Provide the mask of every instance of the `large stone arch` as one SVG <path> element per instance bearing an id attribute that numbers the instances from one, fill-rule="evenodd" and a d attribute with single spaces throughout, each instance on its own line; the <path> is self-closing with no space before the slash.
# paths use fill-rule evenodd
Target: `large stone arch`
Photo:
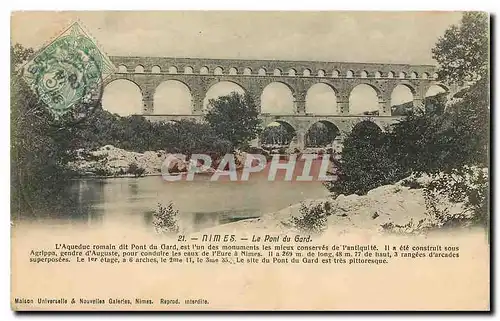
<path id="1" fill-rule="evenodd" d="M 230 79 L 225 79 L 220 81 L 216 81 L 209 85 L 205 93 L 203 101 L 203 110 L 206 110 L 211 99 L 217 99 L 218 97 L 228 95 L 234 92 L 244 95 L 247 93 L 247 90 L 239 83 Z"/>
<path id="2" fill-rule="evenodd" d="M 288 131 L 289 130 L 292 131 L 296 133 L 298 129 L 289 122 L 285 120 L 279 119 L 277 119 L 272 122 L 278 123 L 286 127 Z M 269 124 L 268 125 L 269 127 Z"/>
<path id="3" fill-rule="evenodd" d="M 405 115 L 410 111 L 414 109 L 415 105 L 415 101 L 417 93 L 415 88 L 409 84 L 405 83 L 397 83 L 392 89 L 390 99 L 391 115 L 397 116 L 401 116 Z"/>
<path id="4" fill-rule="evenodd" d="M 185 115 L 192 114 L 193 110 L 193 99 L 191 89 L 189 85 L 182 81 L 177 79 L 169 79 L 160 83 L 155 89 L 153 99 L 154 114 L 158 114 Z"/>
<path id="5" fill-rule="evenodd" d="M 323 115 L 327 115 L 338 114 L 337 101 L 338 92 L 334 86 L 328 83 L 323 82 L 319 82 L 314 84 L 310 86 L 306 93 L 305 98 L 305 109 L 306 113 Z"/>
<path id="6" fill-rule="evenodd" d="M 106 84 L 103 91 L 102 102 L 102 108 L 112 113 L 118 114 L 121 116 L 126 116 L 136 114 L 143 114 L 143 94 L 142 89 L 139 84 L 132 80 L 125 78 L 119 78 L 111 81 Z"/>
<path id="7" fill-rule="evenodd" d="M 261 113 L 278 114 L 294 114 L 296 109 L 295 102 L 294 91 L 293 87 L 289 84 L 285 82 L 279 81 L 272 81 L 265 85 L 263 89 L 260 97 L 261 105 Z"/>
<path id="8" fill-rule="evenodd" d="M 128 71 L 128 69 L 126 65 L 122 64 L 120 64 L 119 66 L 118 64 L 117 71 L 115 72 L 120 73 L 127 73 Z"/>
<path id="9" fill-rule="evenodd" d="M 393 84 L 392 90 L 393 92 L 395 88 L 399 86 L 403 86 L 407 88 L 411 93 L 413 96 L 417 95 L 417 88 L 413 84 L 406 80 L 402 80 L 404 81 L 400 81 Z"/>
<path id="10" fill-rule="evenodd" d="M 355 123 L 351 130 L 353 134 L 357 131 L 363 131 L 367 134 L 371 133 L 371 132 L 375 133 L 375 132 L 380 134 L 384 131 L 382 127 L 376 122 L 371 119 L 364 119 Z"/>
<path id="11" fill-rule="evenodd" d="M 295 89 L 294 82 L 289 80 L 283 79 L 279 79 L 278 77 L 274 77 L 273 75 L 273 77 L 269 79 L 265 79 L 263 83 L 262 82 L 263 90 L 268 86 L 274 83 L 278 83 L 284 85 L 291 91 L 292 95 L 295 95 Z"/>
<path id="12" fill-rule="evenodd" d="M 435 91 L 432 89 L 440 89 L 441 92 L 448 94 L 450 93 L 450 88 L 444 84 L 440 83 L 431 83 L 425 88 L 424 97 L 424 98 L 436 95 L 438 91 L 437 90 Z"/>
<path id="13" fill-rule="evenodd" d="M 424 102 L 425 112 L 440 113 L 444 112 L 446 108 L 446 101 L 451 98 L 452 95 L 449 88 L 447 86 L 440 83 L 433 83 L 425 88 L 424 98 Z"/>
<path id="14" fill-rule="evenodd" d="M 382 94 L 380 89 L 374 85 L 368 82 L 362 82 L 358 83 L 350 89 L 348 97 L 349 109 L 349 114 L 354 115 L 379 115 L 383 108 L 382 104 L 383 100 Z"/>
<path id="15" fill-rule="evenodd" d="M 305 147 L 326 147 L 334 144 L 335 139 L 340 139 L 340 130 L 333 122 L 326 120 L 318 120 L 310 125 L 305 133 Z"/>
<path id="16" fill-rule="evenodd" d="M 288 146 L 296 139 L 298 131 L 293 125 L 288 122 L 284 120 L 277 119 L 270 122 L 265 125 L 264 129 L 260 135 L 260 141 L 262 146 L 265 147 L 272 148 Z M 282 131 L 283 128 L 286 132 Z M 279 130 L 273 130 L 274 128 Z"/>

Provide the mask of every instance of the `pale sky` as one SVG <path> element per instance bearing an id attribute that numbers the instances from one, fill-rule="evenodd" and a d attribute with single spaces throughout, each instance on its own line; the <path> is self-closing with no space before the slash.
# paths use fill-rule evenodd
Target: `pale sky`
<path id="1" fill-rule="evenodd" d="M 175 11 L 165 12 L 17 12 L 12 15 L 12 40 L 27 46 L 38 48 L 77 18 L 109 55 L 162 56 L 224 58 L 304 60 L 348 61 L 426 64 L 434 64 L 431 55 L 431 49 L 450 24 L 457 23 L 461 17 L 461 12 L 270 12 Z"/>
<path id="2" fill-rule="evenodd" d="M 449 26 L 460 22 L 461 12 L 253 12 L 218 11 L 137 12 L 17 12 L 12 15 L 11 42 L 38 49 L 77 19 L 98 42 L 101 48 L 109 55 L 263 59 L 342 61 L 422 64 L 436 64 L 431 57 L 431 49 Z M 178 114 L 189 110 L 190 96 L 183 94 L 185 88 L 176 83 L 157 94 L 158 105 L 163 111 L 173 110 Z M 123 96 L 124 92 L 133 93 L 133 88 L 114 86 L 117 88 L 108 88 L 108 95 L 102 99 L 115 107 L 122 114 L 141 112 L 141 100 Z M 326 88 L 314 88 L 316 95 L 310 95 L 309 110 L 319 112 L 332 109 L 332 93 Z M 292 107 L 289 95 L 279 88 L 271 93 L 265 93 L 262 104 L 274 104 L 278 112 L 284 112 Z M 354 99 L 353 112 L 361 109 L 372 110 L 366 99 Z M 206 97 L 214 98 L 236 88 L 213 90 Z M 404 90 L 392 97 L 398 103 L 407 101 Z M 371 96 L 367 91 L 363 96 Z"/>

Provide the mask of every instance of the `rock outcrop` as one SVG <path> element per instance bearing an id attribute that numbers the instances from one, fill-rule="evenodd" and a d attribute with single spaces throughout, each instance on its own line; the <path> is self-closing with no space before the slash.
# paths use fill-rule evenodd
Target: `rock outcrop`
<path id="1" fill-rule="evenodd" d="M 170 154 L 163 151 L 147 151 L 143 153 L 133 152 L 118 148 L 111 145 L 107 145 L 93 151 L 80 150 L 78 159 L 68 164 L 69 168 L 83 175 L 104 176 L 118 176 L 127 175 L 131 164 L 136 164 L 138 168 L 144 168 L 144 175 L 161 175 L 163 166 L 168 163 L 168 173 L 178 173 L 187 172 L 191 166 L 199 167 L 199 171 L 203 173 L 213 173 L 221 160 L 214 161 L 211 167 L 196 163 L 191 160 L 187 161 L 174 154 Z M 248 153 L 237 151 L 234 154 L 236 169 L 242 169 L 244 165 Z M 167 168 L 163 168 L 164 173 Z"/>
<path id="2" fill-rule="evenodd" d="M 86 175 L 108 176 L 123 175 L 127 174 L 130 165 L 135 163 L 139 167 L 145 170 L 144 174 L 160 174 L 162 164 L 168 154 L 163 151 L 147 151 L 143 153 L 132 152 L 115 147 L 111 145 L 106 145 L 94 151 L 79 151 L 79 158 L 75 161 L 68 164 L 70 168 L 81 174 Z"/>
<path id="3" fill-rule="evenodd" d="M 424 189 L 405 186 L 405 179 L 392 185 L 381 186 L 370 191 L 366 195 L 360 196 L 355 194 L 349 195 L 339 195 L 338 197 L 312 200 L 307 200 L 299 204 L 292 205 L 277 212 L 266 214 L 258 218 L 241 221 L 216 227 L 215 230 L 232 231 L 248 230 L 261 231 L 270 231 L 282 233 L 289 231 L 296 231 L 293 224 L 293 218 L 305 215 L 301 210 L 302 205 L 309 209 L 319 205 L 323 208 L 327 221 L 327 232 L 341 233 L 356 229 L 367 231 L 379 232 L 383 230 L 383 226 L 404 226 L 399 229 L 407 229 L 409 233 L 419 228 L 418 224 L 422 221 L 422 227 L 432 223 L 432 217 L 429 213 L 424 193 Z M 437 203 L 438 208 L 442 210 L 446 209 L 449 215 L 462 214 L 468 215 L 462 203 L 453 203 L 442 197 Z M 424 185 L 430 181 L 430 177 L 423 177 L 417 180 Z"/>

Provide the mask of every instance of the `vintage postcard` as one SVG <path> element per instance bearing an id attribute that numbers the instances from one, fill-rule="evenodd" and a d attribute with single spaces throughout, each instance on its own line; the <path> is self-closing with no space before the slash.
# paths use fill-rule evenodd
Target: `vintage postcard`
<path id="1" fill-rule="evenodd" d="M 483 12 L 374 12 L 117 11 L 17 12 L 11 13 L 11 308 L 16 311 L 232 311 L 236 310 L 261 311 L 490 311 L 490 15 Z"/>

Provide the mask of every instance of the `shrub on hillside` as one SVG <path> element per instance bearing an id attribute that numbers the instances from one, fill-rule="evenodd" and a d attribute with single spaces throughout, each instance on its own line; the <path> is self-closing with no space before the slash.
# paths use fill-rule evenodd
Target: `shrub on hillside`
<path id="1" fill-rule="evenodd" d="M 437 223 L 443 225 L 447 225 L 458 222 L 458 223 L 466 221 L 473 224 L 486 225 L 489 220 L 489 184 L 488 173 L 486 169 L 483 170 L 476 167 L 465 166 L 459 169 L 455 169 L 452 173 L 441 173 L 434 178 L 424 190 L 427 204 L 427 208 L 432 211 L 430 213 Z M 442 198 L 450 202 L 463 204 L 464 211 L 461 214 L 450 216 L 446 210 L 441 209 L 437 206 Z"/>
<path id="2" fill-rule="evenodd" d="M 153 212 L 153 216 L 152 223 L 155 230 L 157 234 L 172 233 L 179 233 L 178 218 L 179 212 L 174 206 L 172 202 L 168 202 L 170 203 L 166 206 L 161 205 L 163 204 L 158 204 L 157 209 Z"/>
<path id="3" fill-rule="evenodd" d="M 126 173 L 134 175 L 135 177 L 139 177 L 144 176 L 145 172 L 145 169 L 141 167 L 139 167 L 137 163 L 133 162 L 134 163 L 130 163 Z"/>
<path id="4" fill-rule="evenodd" d="M 107 177 L 112 176 L 113 176 L 113 173 L 105 168 L 99 167 L 94 170 L 94 175 L 99 176 Z"/>
<path id="5" fill-rule="evenodd" d="M 308 206 L 306 204 L 302 203 L 299 211 L 301 215 L 298 217 L 292 217 L 292 223 L 295 228 L 301 232 L 307 234 L 319 234 L 323 232 L 327 227 L 327 217 L 330 213 L 329 214 L 330 205 L 327 201 L 325 204 L 321 203 Z"/>

